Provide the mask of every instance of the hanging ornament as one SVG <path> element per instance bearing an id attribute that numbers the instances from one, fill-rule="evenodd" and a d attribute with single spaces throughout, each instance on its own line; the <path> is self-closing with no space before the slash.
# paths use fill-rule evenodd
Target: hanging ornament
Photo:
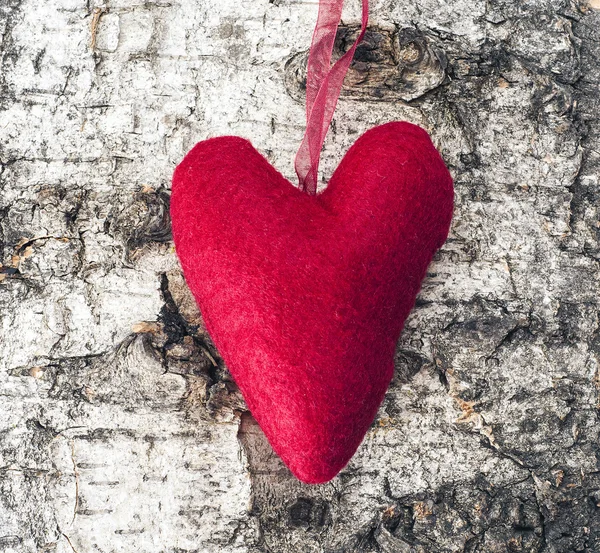
<path id="1" fill-rule="evenodd" d="M 310 484 L 329 481 L 348 463 L 371 425 L 393 375 L 395 347 L 432 257 L 447 238 L 453 207 L 453 184 L 448 170 L 424 129 L 406 122 L 390 122 L 367 131 L 350 148 L 323 191 L 316 193 L 320 152 L 351 60 L 368 24 L 368 0 L 363 0 L 361 33 L 351 48 L 331 67 L 332 50 L 344 0 L 321 0 L 307 68 L 306 107 L 307 129 L 296 158 L 299 189 L 281 175 L 246 139 L 230 136 L 214 138 L 198 143 L 178 166 L 173 177 L 171 212 L 175 245 L 188 284 L 201 310 L 207 329 L 257 421 L 275 450 L 297 478 Z"/>

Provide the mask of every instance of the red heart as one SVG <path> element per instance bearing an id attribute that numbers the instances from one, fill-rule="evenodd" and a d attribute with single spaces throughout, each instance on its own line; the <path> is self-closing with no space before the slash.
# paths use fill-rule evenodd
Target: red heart
<path id="1" fill-rule="evenodd" d="M 327 482 L 344 467 L 358 447 L 373 420 L 392 377 L 396 343 L 432 257 L 446 239 L 452 215 L 453 191 L 451 176 L 424 129 L 408 123 L 390 123 L 367 131 L 349 150 L 323 192 L 313 197 L 296 188 L 270 165 L 247 140 L 236 137 L 218 137 L 198 143 L 176 169 L 173 180 L 171 207 L 174 240 L 187 282 L 196 299 L 211 337 L 241 390 L 250 409 L 275 450 L 298 479 L 311 483 Z"/>

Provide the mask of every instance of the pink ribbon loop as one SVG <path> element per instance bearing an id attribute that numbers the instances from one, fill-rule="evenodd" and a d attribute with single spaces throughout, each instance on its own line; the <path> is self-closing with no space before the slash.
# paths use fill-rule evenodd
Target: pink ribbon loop
<path id="1" fill-rule="evenodd" d="M 343 0 L 320 0 L 318 17 L 312 40 L 307 67 L 306 100 L 306 130 L 295 160 L 295 167 L 301 189 L 311 195 L 316 194 L 319 162 L 322 148 L 343 84 L 344 79 L 354 56 L 355 51 L 365 34 L 368 22 L 368 0 L 362 0 L 362 20 L 360 34 L 350 49 L 331 66 L 331 61 L 336 33 L 341 19 Z"/>

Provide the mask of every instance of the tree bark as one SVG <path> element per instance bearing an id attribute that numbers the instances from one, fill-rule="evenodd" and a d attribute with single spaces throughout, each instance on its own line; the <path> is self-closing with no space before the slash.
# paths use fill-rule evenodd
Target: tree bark
<path id="1" fill-rule="evenodd" d="M 567 0 L 373 0 L 369 32 L 350 71 L 322 157 L 321 178 L 324 183 L 351 143 L 373 124 L 405 119 L 427 127 L 455 177 L 456 207 L 450 238 L 435 259 L 398 346 L 396 375 L 376 420 L 350 465 L 328 485 L 308 486 L 296 481 L 269 448 L 206 333 L 173 251 L 168 213 L 170 179 L 175 165 L 196 142 L 213 135 L 232 134 L 246 136 L 292 181 L 294 156 L 304 129 L 303 86 L 306 53 L 316 16 L 317 3 L 288 0 L 106 0 L 0 0 L 0 38 L 0 550 L 15 552 L 321 552 L 394 553 L 465 552 L 600 552 L 599 353 L 600 2 Z M 338 51 L 348 47 L 357 30 L 358 4 L 348 6 L 337 40 Z"/>

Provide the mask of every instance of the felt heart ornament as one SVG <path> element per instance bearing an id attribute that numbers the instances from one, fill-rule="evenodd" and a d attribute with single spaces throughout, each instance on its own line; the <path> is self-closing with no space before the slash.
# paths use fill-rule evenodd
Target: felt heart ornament
<path id="1" fill-rule="evenodd" d="M 426 132 L 409 123 L 390 123 L 369 130 L 351 147 L 322 193 L 312 197 L 292 185 L 247 141 L 237 137 L 220 137 L 198 143 L 176 169 L 172 186 L 171 209 L 174 240 L 187 282 L 200 307 L 208 331 L 245 398 L 249 408 L 279 456 L 299 479 L 313 484 L 331 479 L 346 465 L 369 428 L 392 377 L 394 352 L 404 321 L 412 307 L 431 258 L 446 239 L 452 214 L 453 194 L 451 177 Z"/>
<path id="2" fill-rule="evenodd" d="M 249 408 L 275 450 L 296 477 L 309 484 L 329 481 L 345 466 L 359 446 L 377 412 L 393 374 L 395 348 L 405 320 L 411 310 L 430 261 L 447 236 L 453 210 L 453 180 L 425 130 L 406 122 L 387 123 L 365 132 L 348 151 L 323 191 L 316 194 L 317 164 L 331 108 L 315 106 L 330 74 L 321 70 L 321 87 L 309 102 L 307 134 L 296 163 L 301 189 L 282 176 L 246 139 L 230 136 L 209 139 L 197 144 L 176 168 L 172 183 L 171 212 L 174 242 L 187 282 L 199 306 L 208 331 L 242 393 Z M 333 89 L 337 95 L 346 70 Z M 316 126 L 309 123 L 319 109 Z M 363 8 L 363 32 L 367 22 Z"/>

